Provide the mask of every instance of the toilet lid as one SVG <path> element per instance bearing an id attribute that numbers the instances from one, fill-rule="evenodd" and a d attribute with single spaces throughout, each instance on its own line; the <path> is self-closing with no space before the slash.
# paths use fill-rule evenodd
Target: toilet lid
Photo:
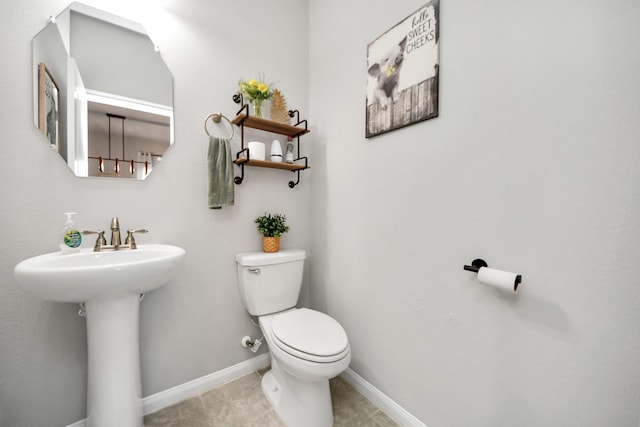
<path id="1" fill-rule="evenodd" d="M 343 357 L 343 353 L 348 352 L 348 339 L 344 330 L 336 320 L 325 314 L 309 309 L 303 308 L 284 313 L 274 317 L 271 326 L 271 332 L 276 339 L 279 347 L 296 356 L 308 359 L 305 355 L 312 356 L 313 361 L 319 358 L 339 359 Z"/>

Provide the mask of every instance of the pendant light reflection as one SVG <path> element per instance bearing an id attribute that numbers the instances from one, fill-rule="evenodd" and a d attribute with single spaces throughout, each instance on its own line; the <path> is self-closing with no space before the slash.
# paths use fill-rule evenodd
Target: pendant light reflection
<path id="1" fill-rule="evenodd" d="M 112 140 L 111 133 L 111 120 L 112 118 L 121 120 L 121 131 L 122 153 L 122 158 L 125 158 L 125 134 L 124 125 L 126 118 L 125 116 L 110 113 L 106 113 L 108 120 L 108 139 L 109 159 L 112 160 L 111 151 L 111 144 Z M 120 176 L 120 168 L 119 159 L 115 158 L 114 172 L 116 176 Z M 104 169 L 104 167 L 101 167 L 101 173 Z"/>
<path id="2" fill-rule="evenodd" d="M 128 117 L 110 113 L 106 113 L 108 120 L 108 157 L 101 156 L 99 157 L 89 157 L 98 160 L 98 169 L 100 174 L 105 174 L 105 160 L 114 162 L 113 171 L 110 175 L 120 176 L 123 163 L 127 165 L 129 174 L 132 178 L 145 179 L 153 169 L 154 163 L 154 157 L 159 161 L 163 160 L 160 155 L 141 151 L 136 153 L 138 158 L 130 160 L 126 158 L 125 151 L 125 121 Z M 121 120 L 121 150 L 122 156 L 114 158 L 112 156 L 112 119 L 117 119 Z M 117 138 L 117 135 L 113 137 Z"/>

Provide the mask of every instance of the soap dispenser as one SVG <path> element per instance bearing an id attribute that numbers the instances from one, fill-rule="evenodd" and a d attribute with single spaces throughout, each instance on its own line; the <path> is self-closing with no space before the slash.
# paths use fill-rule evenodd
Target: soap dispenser
<path id="1" fill-rule="evenodd" d="M 67 212 L 63 215 L 66 215 L 66 219 L 62 231 L 61 242 L 59 245 L 62 253 L 71 253 L 79 251 L 79 248 L 82 242 L 82 237 L 81 233 L 77 229 L 73 217 L 77 212 Z"/>

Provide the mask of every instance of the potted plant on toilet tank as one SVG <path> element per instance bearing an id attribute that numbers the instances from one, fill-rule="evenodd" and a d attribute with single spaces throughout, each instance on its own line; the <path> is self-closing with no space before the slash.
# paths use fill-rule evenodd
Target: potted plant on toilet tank
<path id="1" fill-rule="evenodd" d="M 258 217 L 254 221 L 257 225 L 257 229 L 263 235 L 262 242 L 263 252 L 268 253 L 278 252 L 279 246 L 280 236 L 289 231 L 290 227 L 286 225 L 286 216 L 278 213 L 274 214 L 265 213 L 265 214 Z"/>

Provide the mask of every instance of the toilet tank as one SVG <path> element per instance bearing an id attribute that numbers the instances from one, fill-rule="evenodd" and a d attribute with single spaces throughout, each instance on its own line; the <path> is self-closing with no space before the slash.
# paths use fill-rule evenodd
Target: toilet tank
<path id="1" fill-rule="evenodd" d="M 269 314 L 295 307 L 301 290 L 304 262 L 306 255 L 305 250 L 295 249 L 288 249 L 273 253 L 256 252 L 242 253 L 236 255 L 239 291 L 244 306 L 251 315 L 258 316 Z"/>

